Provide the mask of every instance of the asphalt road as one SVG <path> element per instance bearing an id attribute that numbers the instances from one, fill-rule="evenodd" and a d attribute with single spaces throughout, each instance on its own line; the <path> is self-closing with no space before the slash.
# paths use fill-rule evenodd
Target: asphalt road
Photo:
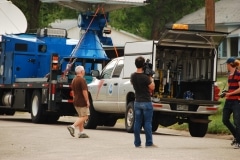
<path id="1" fill-rule="evenodd" d="M 240 149 L 234 149 L 230 144 L 231 136 L 224 136 L 208 135 L 203 138 L 195 138 L 189 136 L 188 132 L 171 130 L 163 128 L 159 128 L 153 136 L 154 142 L 159 148 L 135 148 L 133 144 L 133 134 L 127 133 L 125 132 L 123 123 L 119 123 L 114 127 L 99 127 L 95 130 L 84 130 L 91 138 L 81 139 L 71 136 L 65 127 L 75 121 L 75 117 L 62 117 L 57 124 L 46 125 L 44 124 L 33 124 L 30 119 L 30 115 L 26 113 L 16 113 L 15 116 L 0 116 L 0 160 L 76 160 L 142 160 L 182 160 L 235 160 L 239 159 Z M 144 145 L 145 138 L 144 134 L 140 135 Z"/>

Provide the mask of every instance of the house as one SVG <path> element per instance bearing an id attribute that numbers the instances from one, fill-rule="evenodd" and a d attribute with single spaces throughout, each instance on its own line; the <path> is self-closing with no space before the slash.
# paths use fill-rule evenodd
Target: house
<path id="1" fill-rule="evenodd" d="M 215 3 L 215 31 L 224 32 L 228 32 L 229 34 L 226 39 L 222 42 L 218 49 L 219 50 L 218 71 L 218 72 L 223 74 L 227 72 L 225 64 L 224 64 L 227 58 L 232 57 L 240 57 L 240 9 L 239 11 L 240 5 L 240 1 L 238 0 L 221 0 Z M 188 24 L 191 28 L 203 30 L 205 29 L 205 7 L 204 7 L 192 13 L 185 16 L 181 19 L 175 23 Z"/>

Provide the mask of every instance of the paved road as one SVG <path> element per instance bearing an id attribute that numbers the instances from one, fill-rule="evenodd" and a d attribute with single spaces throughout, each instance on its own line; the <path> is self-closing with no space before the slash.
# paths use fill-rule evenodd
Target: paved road
<path id="1" fill-rule="evenodd" d="M 188 133 L 186 132 L 159 128 L 157 132 L 153 135 L 155 145 L 156 143 L 159 147 L 157 148 L 135 148 L 133 145 L 133 134 L 126 133 L 122 123 L 118 123 L 115 128 L 105 127 L 100 127 L 96 130 L 85 130 L 90 137 L 89 139 L 80 139 L 70 136 L 66 128 L 66 126 L 73 122 L 76 118 L 72 117 L 61 117 L 59 123 L 50 125 L 38 124 L 31 123 L 29 114 L 25 113 L 18 113 L 14 116 L 0 116 L 0 160 L 43 160 L 47 159 L 52 160 L 115 160 L 153 160 L 157 159 L 166 160 L 177 160 L 181 159 L 188 160 L 235 160 L 239 159 L 240 149 L 234 149 L 230 144 L 230 136 L 218 136 L 208 135 L 203 138 L 198 138 L 190 137 Z M 146 140 L 143 133 L 141 137 L 143 141 Z"/>

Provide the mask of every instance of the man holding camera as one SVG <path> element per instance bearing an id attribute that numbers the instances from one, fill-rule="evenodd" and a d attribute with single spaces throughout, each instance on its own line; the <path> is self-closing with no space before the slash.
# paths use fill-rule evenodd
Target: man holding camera
<path id="1" fill-rule="evenodd" d="M 227 127 L 234 137 L 232 144 L 236 150 L 240 148 L 240 73 L 238 69 L 237 68 L 239 65 L 239 61 L 232 57 L 226 61 L 227 69 L 229 71 L 228 82 L 228 91 L 223 94 L 226 98 L 225 104 L 223 110 L 222 120 L 225 126 Z M 230 121 L 230 117 L 232 113 L 233 114 L 233 118 L 234 126 Z"/>
<path id="2" fill-rule="evenodd" d="M 134 128 L 134 143 L 135 147 L 141 147 L 141 141 L 140 134 L 142 126 L 143 125 L 145 133 L 146 139 L 145 147 L 157 147 L 157 146 L 153 144 L 152 135 L 152 126 L 153 108 L 151 100 L 151 94 L 150 92 L 154 90 L 155 86 L 154 81 L 152 77 L 144 73 L 144 68 L 149 67 L 144 65 L 146 65 L 144 57 L 140 56 L 135 59 L 135 65 L 137 69 L 131 76 L 131 82 L 135 91 L 134 113 L 135 117 Z"/>

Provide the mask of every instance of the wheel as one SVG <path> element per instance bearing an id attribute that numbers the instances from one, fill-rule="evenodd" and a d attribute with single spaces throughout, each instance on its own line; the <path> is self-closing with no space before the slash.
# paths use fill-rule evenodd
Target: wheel
<path id="1" fill-rule="evenodd" d="M 5 110 L 4 109 L 0 109 L 0 115 L 4 115 L 5 114 Z"/>
<path id="2" fill-rule="evenodd" d="M 40 99 L 41 101 L 41 95 L 39 91 L 37 90 L 35 90 L 32 95 L 31 104 L 31 116 L 32 122 L 37 123 L 41 123 L 45 122 L 46 118 L 44 114 L 45 110 L 44 111 L 44 107 L 45 106 L 41 105 Z"/>
<path id="3" fill-rule="evenodd" d="M 160 116 L 157 112 L 153 112 L 152 123 L 152 132 L 155 132 L 158 128 L 159 125 L 158 118 Z"/>
<path id="4" fill-rule="evenodd" d="M 125 115 L 125 127 L 127 132 L 129 133 L 133 133 L 134 127 L 135 116 L 134 115 L 134 104 L 133 102 L 129 102 L 127 108 Z"/>
<path id="5" fill-rule="evenodd" d="M 152 132 L 156 132 L 158 128 L 158 124 L 159 125 L 157 121 L 153 120 L 152 123 Z"/>
<path id="6" fill-rule="evenodd" d="M 15 110 L 11 110 L 9 109 L 5 111 L 5 114 L 8 115 L 12 115 L 12 117 L 15 113 Z"/>
<path id="7" fill-rule="evenodd" d="M 111 127 L 115 126 L 115 125 L 117 121 L 117 119 L 115 118 L 109 118 L 105 120 L 104 125 L 104 126 L 108 126 Z"/>
<path id="8" fill-rule="evenodd" d="M 56 123 L 58 120 L 60 116 L 56 114 L 52 115 L 47 115 L 46 120 L 47 123 Z"/>
<path id="9" fill-rule="evenodd" d="M 90 114 L 88 118 L 89 119 L 85 121 L 84 126 L 85 129 L 96 129 L 97 127 L 98 122 L 97 124 L 98 121 L 98 114 L 95 110 L 93 106 L 92 102 L 90 102 L 90 109 L 89 107 L 90 111 Z"/>
<path id="10" fill-rule="evenodd" d="M 190 135 L 193 137 L 204 137 L 206 135 L 208 128 L 208 123 L 201 123 L 189 122 L 188 124 Z"/>

